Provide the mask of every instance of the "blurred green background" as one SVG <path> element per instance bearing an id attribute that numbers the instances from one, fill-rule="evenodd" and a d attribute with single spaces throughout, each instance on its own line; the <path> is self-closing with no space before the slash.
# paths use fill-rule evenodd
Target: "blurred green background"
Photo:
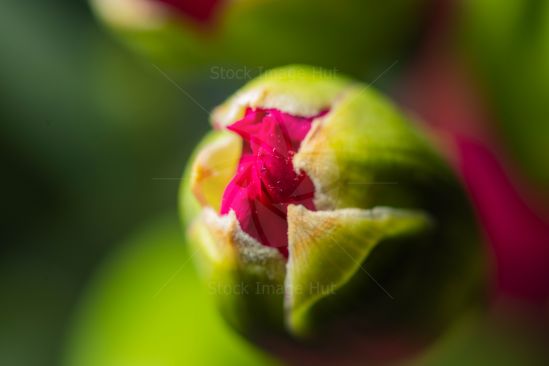
<path id="1" fill-rule="evenodd" d="M 212 78 L 213 69 L 189 72 L 184 79 L 128 50 L 97 22 L 86 1 L 64 0 L 31 1 L 3 0 L 0 6 L 0 139 L 3 201 L 0 273 L 0 365 L 125 366 L 203 364 L 223 365 L 274 364 L 273 360 L 255 350 L 229 331 L 216 314 L 204 289 L 198 283 L 177 222 L 176 199 L 181 172 L 194 145 L 208 128 L 208 112 L 246 81 L 248 77 Z M 428 365 L 505 365 L 543 365 L 547 359 L 538 344 L 543 338 L 530 330 L 517 330 L 491 318 L 480 321 L 467 319 L 419 364 Z M 516 116 L 523 116 L 506 101 L 514 94 L 495 84 L 503 99 L 506 137 L 526 168 L 546 188 L 547 158 L 539 159 L 547 148 L 539 130 L 547 131 L 547 105 L 524 94 L 523 78 L 513 77 L 521 91 L 520 103 L 533 104 L 530 127 L 513 140 Z M 376 86 L 390 92 L 416 44 L 406 43 L 398 65 L 376 82 Z M 502 46 L 478 63 L 494 72 L 480 74 L 500 82 L 507 67 L 493 68 L 492 64 L 515 52 Z M 357 71 L 355 59 L 333 67 L 371 80 L 391 63 L 377 63 L 368 71 Z M 483 21 L 471 16 L 471 37 L 479 42 L 464 43 L 488 51 L 484 45 L 493 43 L 482 29 Z M 537 84 L 537 98 L 545 96 L 549 89 Z M 526 56 L 516 61 L 519 68 L 527 68 Z M 536 67 L 547 71 L 547 64 L 536 58 Z M 483 8 L 470 7 L 472 13 L 479 14 Z M 262 71 L 252 66 L 250 77 Z M 547 50 L 548 42 L 537 41 Z M 483 2 L 493 9 L 499 6 Z"/>
<path id="2" fill-rule="evenodd" d="M 177 180 L 195 141 L 207 128 L 208 116 L 153 68 L 119 46 L 94 20 L 85 1 L 62 1 L 26 2 L 7 0 L 0 3 L 0 138 L 3 197 L 0 289 L 2 294 L 0 305 L 0 365 L 58 365 L 68 324 L 79 296 L 96 266 L 116 244 L 160 212 L 176 217 Z M 218 98 L 209 91 L 206 100 L 206 86 L 195 84 L 188 88 L 208 109 L 223 99 L 223 91 Z"/>

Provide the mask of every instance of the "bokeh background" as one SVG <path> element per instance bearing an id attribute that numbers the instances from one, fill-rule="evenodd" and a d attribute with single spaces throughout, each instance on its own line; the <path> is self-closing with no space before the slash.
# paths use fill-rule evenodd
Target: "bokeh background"
<path id="1" fill-rule="evenodd" d="M 181 173 L 195 144 L 208 129 L 208 112 L 251 78 L 274 66 L 297 62 L 313 64 L 351 75 L 384 91 L 429 129 L 467 186 L 483 231 L 490 258 L 490 308 L 481 314 L 468 314 L 441 340 L 418 359 L 408 362 L 419 365 L 548 365 L 549 274 L 549 0 L 466 0 L 444 1 L 387 0 L 381 4 L 371 1 L 269 1 L 227 2 L 212 22 L 203 8 L 208 1 L 165 6 L 159 16 L 155 9 L 152 23 L 138 26 L 139 15 L 119 22 L 103 15 L 102 0 L 95 1 L 96 15 L 87 1 L 64 0 L 28 1 L 4 0 L 0 5 L 0 139 L 3 197 L 0 268 L 0 365 L 214 365 L 275 364 L 280 363 L 250 346 L 227 328 L 213 308 L 206 289 L 198 282 L 178 221 L 177 196 Z M 139 5 L 153 0 L 134 0 Z"/>

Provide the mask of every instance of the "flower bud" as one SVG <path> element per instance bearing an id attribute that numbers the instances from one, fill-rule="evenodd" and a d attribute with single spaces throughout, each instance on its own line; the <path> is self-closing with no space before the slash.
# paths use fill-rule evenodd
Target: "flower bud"
<path id="1" fill-rule="evenodd" d="M 313 63 L 359 74 L 382 68 L 396 59 L 405 59 L 404 50 L 409 50 L 411 42 L 418 36 L 425 13 L 426 0 L 401 0 L 386 2 L 367 0 L 350 0 L 339 2 L 328 0 L 289 0 L 263 1 L 243 0 L 237 1 L 213 0 L 91 0 L 92 5 L 98 17 L 122 39 L 137 51 L 151 58 L 154 62 L 177 71 L 185 71 L 207 65 L 217 65 L 211 72 L 212 79 L 232 78 L 238 70 L 217 69 L 224 66 L 247 65 L 250 69 L 244 73 L 246 78 L 261 72 L 263 68 L 283 65 L 289 62 Z"/>
<path id="2" fill-rule="evenodd" d="M 428 339 L 444 329 L 451 321 L 479 299 L 482 281 L 482 250 L 468 201 L 457 179 L 419 130 L 385 98 L 367 86 L 313 67 L 293 66 L 273 70 L 251 82 L 215 110 L 212 116 L 213 130 L 198 147 L 186 172 L 181 191 L 181 207 L 198 263 L 214 292 L 224 317 L 240 331 L 252 337 L 279 336 L 295 339 L 322 339 L 340 336 L 333 329 L 352 329 L 375 338 L 392 334 Z"/>

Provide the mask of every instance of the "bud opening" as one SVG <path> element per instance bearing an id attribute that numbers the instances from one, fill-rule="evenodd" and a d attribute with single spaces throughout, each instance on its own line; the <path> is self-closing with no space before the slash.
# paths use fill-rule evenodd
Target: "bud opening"
<path id="1" fill-rule="evenodd" d="M 294 169 L 293 158 L 310 129 L 314 119 L 326 114 L 326 110 L 313 117 L 294 116 L 274 109 L 247 108 L 244 117 L 226 128 L 242 137 L 242 151 L 236 174 L 227 186 L 223 195 L 220 213 L 226 214 L 233 210 L 241 226 L 242 230 L 266 246 L 277 248 L 283 256 L 288 257 L 288 234 L 287 209 L 289 204 L 302 205 L 310 210 L 316 210 L 314 203 L 315 189 L 313 182 L 305 172 L 298 172 Z"/>

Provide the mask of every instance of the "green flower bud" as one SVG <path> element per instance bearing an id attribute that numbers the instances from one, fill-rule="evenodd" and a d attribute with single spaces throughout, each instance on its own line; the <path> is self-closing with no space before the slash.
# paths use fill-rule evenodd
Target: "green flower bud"
<path id="1" fill-rule="evenodd" d="M 482 250 L 469 204 L 459 183 L 445 163 L 414 124 L 409 121 L 386 99 L 367 86 L 313 67 L 292 66 L 274 70 L 252 81 L 213 112 L 212 117 L 213 130 L 199 146 L 186 173 L 181 190 L 181 207 L 199 265 L 217 299 L 224 317 L 241 332 L 255 338 L 279 336 L 294 339 L 325 339 L 342 335 L 331 330 L 349 327 L 373 338 L 392 334 L 426 340 L 440 332 L 455 318 L 478 300 L 482 282 Z"/>
<path id="2" fill-rule="evenodd" d="M 267 1 L 245 0 L 236 1 L 214 0 L 189 1 L 185 0 L 91 0 L 92 6 L 99 18 L 123 40 L 133 48 L 162 66 L 185 71 L 205 64 L 224 65 L 246 65 L 259 68 L 278 66 L 291 62 L 314 63 L 355 73 L 371 72 L 383 67 L 394 60 L 405 58 L 403 50 L 408 50 L 411 42 L 417 37 L 425 12 L 426 0 L 401 0 L 386 2 L 367 0 L 350 0 L 338 3 L 330 0 L 285 0 Z M 214 71 L 212 77 L 224 78 L 221 72 Z"/>

